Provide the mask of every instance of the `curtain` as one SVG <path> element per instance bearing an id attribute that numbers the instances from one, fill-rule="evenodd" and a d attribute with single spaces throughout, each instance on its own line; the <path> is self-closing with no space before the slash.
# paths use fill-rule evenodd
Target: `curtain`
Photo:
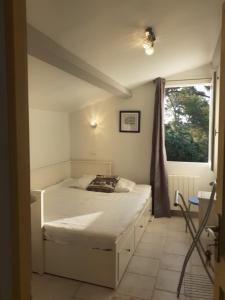
<path id="1" fill-rule="evenodd" d="M 170 208 L 168 190 L 168 178 L 165 166 L 166 155 L 164 139 L 164 107 L 165 85 L 165 79 L 157 78 L 154 82 L 156 85 L 155 97 L 154 114 L 153 132 L 152 139 L 152 150 L 151 165 L 150 182 L 152 189 L 153 209 L 153 213 L 155 217 L 170 217 Z"/>

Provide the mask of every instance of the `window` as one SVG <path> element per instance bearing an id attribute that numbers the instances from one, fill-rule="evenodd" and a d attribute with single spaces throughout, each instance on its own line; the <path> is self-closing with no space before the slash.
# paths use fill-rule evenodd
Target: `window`
<path id="1" fill-rule="evenodd" d="M 165 91 L 165 142 L 168 161 L 197 162 L 208 162 L 209 152 L 209 118 L 211 89 L 210 85 L 196 84 L 197 85 L 185 86 L 167 87 Z"/>

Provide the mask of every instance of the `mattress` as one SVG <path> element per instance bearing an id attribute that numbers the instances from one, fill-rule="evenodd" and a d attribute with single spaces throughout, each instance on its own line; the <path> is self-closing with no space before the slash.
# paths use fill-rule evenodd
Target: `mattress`
<path id="1" fill-rule="evenodd" d="M 112 249 L 118 237 L 123 234 L 134 221 L 143 209 L 150 197 L 151 189 L 149 185 L 136 185 L 133 191 L 128 193 L 104 193 L 87 191 L 71 187 L 74 179 L 69 179 L 61 183 L 46 189 L 44 197 L 43 209 L 44 217 L 44 235 L 46 240 L 53 241 L 62 244 L 75 244 L 81 246 L 106 250 L 107 249 Z"/>

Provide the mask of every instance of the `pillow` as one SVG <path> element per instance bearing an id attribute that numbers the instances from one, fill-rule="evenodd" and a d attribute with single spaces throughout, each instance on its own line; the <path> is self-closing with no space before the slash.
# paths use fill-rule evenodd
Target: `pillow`
<path id="1" fill-rule="evenodd" d="M 71 185 L 71 187 L 79 188 L 82 189 L 86 189 L 88 186 L 93 180 L 96 176 L 94 175 L 84 175 L 82 176 L 75 181 L 74 184 Z"/>
<path id="2" fill-rule="evenodd" d="M 102 192 L 106 193 L 110 193 L 114 192 L 116 185 L 119 180 L 119 177 L 117 176 L 111 176 L 97 175 L 95 179 L 93 180 L 92 181 L 87 188 L 88 191 Z"/>
<path id="3" fill-rule="evenodd" d="M 135 182 L 129 180 L 124 178 L 120 178 L 115 188 L 115 192 L 119 193 L 126 192 L 131 192 L 134 188 L 136 184 Z"/>

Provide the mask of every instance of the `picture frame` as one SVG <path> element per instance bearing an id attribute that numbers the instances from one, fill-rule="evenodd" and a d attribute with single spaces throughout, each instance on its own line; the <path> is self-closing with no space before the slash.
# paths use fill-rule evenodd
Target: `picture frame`
<path id="1" fill-rule="evenodd" d="M 140 131 L 141 112 L 142 111 L 137 110 L 135 111 L 131 111 L 125 110 L 127 111 L 120 111 L 119 114 L 119 132 L 135 133 L 139 133 Z"/>

